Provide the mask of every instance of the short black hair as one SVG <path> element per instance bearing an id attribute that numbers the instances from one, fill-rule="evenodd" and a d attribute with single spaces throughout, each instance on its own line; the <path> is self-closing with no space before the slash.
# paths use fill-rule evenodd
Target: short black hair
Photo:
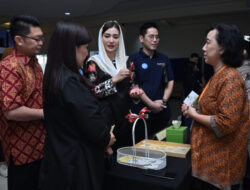
<path id="1" fill-rule="evenodd" d="M 198 53 L 194 53 L 196 52 L 190 54 L 190 58 L 191 58 L 195 57 L 200 58 Z"/>
<path id="2" fill-rule="evenodd" d="M 216 30 L 216 40 L 219 46 L 221 46 L 224 50 L 223 54 L 221 56 L 223 62 L 227 65 L 234 67 L 238 67 L 242 65 L 243 61 L 243 37 L 239 29 L 236 25 L 216 24 L 214 25 L 213 25 L 208 29 L 207 33 L 213 30 Z"/>
<path id="3" fill-rule="evenodd" d="M 156 28 L 159 32 L 159 28 L 156 23 L 152 22 L 147 22 L 143 24 L 142 24 L 140 28 L 139 34 L 143 36 L 145 36 L 145 35 L 147 31 L 147 29 L 152 28 Z"/>
<path id="4" fill-rule="evenodd" d="M 13 17 L 11 21 L 10 30 L 10 34 L 12 38 L 13 42 L 16 35 L 28 35 L 30 32 L 30 28 L 33 27 L 41 27 L 40 21 L 35 17 L 30 15 L 18 15 L 14 17 Z"/>

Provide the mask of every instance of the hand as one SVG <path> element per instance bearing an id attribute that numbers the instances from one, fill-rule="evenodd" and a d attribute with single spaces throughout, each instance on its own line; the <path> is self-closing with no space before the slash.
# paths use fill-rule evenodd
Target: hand
<path id="1" fill-rule="evenodd" d="M 116 139 L 113 133 L 114 132 L 110 132 L 110 141 L 107 147 L 107 149 L 113 145 L 116 141 Z"/>
<path id="2" fill-rule="evenodd" d="M 154 100 L 156 101 L 152 101 L 154 102 L 149 106 L 151 111 L 154 113 L 157 113 L 163 110 L 164 109 L 168 108 L 166 107 L 168 106 L 164 105 L 162 100 Z"/>
<path id="3" fill-rule="evenodd" d="M 130 90 L 129 94 L 131 98 L 138 99 L 140 98 L 143 93 L 144 95 L 144 93 L 143 89 L 139 88 L 138 86 L 134 86 L 133 89 Z"/>
<path id="4" fill-rule="evenodd" d="M 113 151 L 111 147 L 108 147 L 106 150 L 106 152 L 110 155 L 114 154 L 113 153 Z"/>
<path id="5" fill-rule="evenodd" d="M 184 104 L 182 106 L 182 111 L 184 116 L 189 118 L 193 118 L 194 115 L 198 113 L 197 112 L 195 108 L 193 106 Z"/>
<path id="6" fill-rule="evenodd" d="M 116 76 L 113 77 L 112 80 L 114 84 L 118 83 L 126 78 L 130 77 L 131 73 L 128 69 L 121 69 Z"/>

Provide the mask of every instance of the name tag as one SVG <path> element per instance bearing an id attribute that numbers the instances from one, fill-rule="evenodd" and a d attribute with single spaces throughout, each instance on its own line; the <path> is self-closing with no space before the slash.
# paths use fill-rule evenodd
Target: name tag
<path id="1" fill-rule="evenodd" d="M 157 63 L 158 66 L 165 67 L 165 63 Z"/>

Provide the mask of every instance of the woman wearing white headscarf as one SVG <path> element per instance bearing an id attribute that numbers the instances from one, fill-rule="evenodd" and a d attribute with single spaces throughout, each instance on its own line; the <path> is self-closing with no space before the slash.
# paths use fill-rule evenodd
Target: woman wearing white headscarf
<path id="1" fill-rule="evenodd" d="M 131 136 L 130 135 L 125 116 L 127 114 L 130 107 L 131 100 L 129 96 L 130 86 L 130 79 L 129 79 L 131 72 L 127 69 L 126 64 L 127 58 L 124 45 L 123 34 L 120 25 L 115 21 L 109 21 L 104 23 L 99 32 L 98 41 L 99 54 L 90 57 L 84 70 L 84 74 L 90 81 L 94 86 L 93 91 L 96 96 L 100 99 L 100 103 L 102 108 L 102 112 L 109 127 L 110 126 L 115 125 L 115 129 L 114 132 L 117 140 L 116 144 L 116 148 L 124 145 L 128 145 L 130 142 L 127 137 Z M 125 133 L 129 133 L 128 135 L 124 135 Z M 121 138 L 124 137 L 124 140 Z"/>

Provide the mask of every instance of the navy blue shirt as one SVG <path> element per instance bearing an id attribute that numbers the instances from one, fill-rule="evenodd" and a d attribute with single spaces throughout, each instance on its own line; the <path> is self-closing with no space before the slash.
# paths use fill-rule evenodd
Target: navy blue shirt
<path id="1" fill-rule="evenodd" d="M 140 51 L 130 56 L 129 61 L 130 62 L 128 63 L 133 62 L 135 67 L 135 83 L 137 83 L 144 91 L 149 98 L 154 101 L 155 100 L 164 98 L 163 97 L 164 91 L 168 82 L 174 80 L 174 77 L 171 65 L 171 63 L 167 56 L 161 53 L 155 52 L 152 58 L 151 58 L 140 49 Z"/>

